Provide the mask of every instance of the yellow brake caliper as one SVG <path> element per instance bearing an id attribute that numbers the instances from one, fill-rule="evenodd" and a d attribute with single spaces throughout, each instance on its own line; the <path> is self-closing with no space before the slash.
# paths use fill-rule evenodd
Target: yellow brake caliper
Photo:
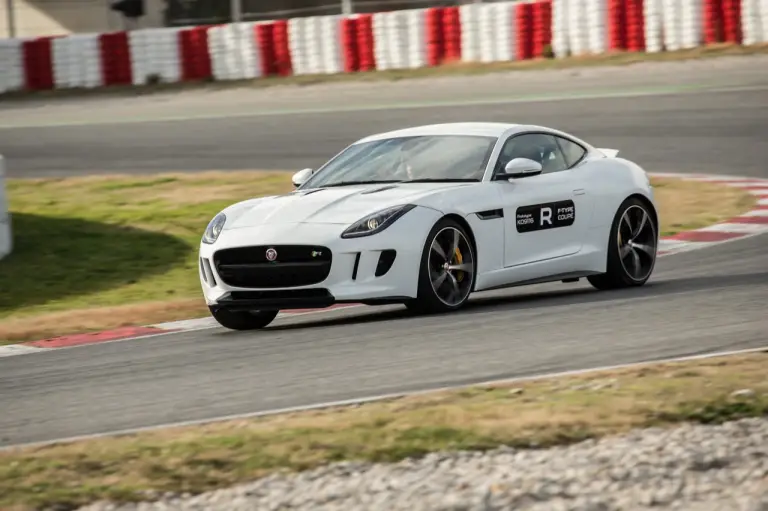
<path id="1" fill-rule="evenodd" d="M 463 258 L 461 253 L 458 247 L 456 247 L 455 252 L 455 254 L 456 264 L 461 265 L 463 261 Z M 456 278 L 458 282 L 462 281 L 464 277 L 464 272 L 459 270 L 458 272 L 457 270 Z"/>

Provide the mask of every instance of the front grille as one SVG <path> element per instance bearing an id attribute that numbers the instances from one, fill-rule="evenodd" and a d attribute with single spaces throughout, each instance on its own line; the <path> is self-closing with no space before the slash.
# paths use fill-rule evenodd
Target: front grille
<path id="1" fill-rule="evenodd" d="M 317 284 L 326 279 L 330 272 L 332 259 L 331 251 L 327 247 L 304 245 L 265 245 L 263 246 L 241 247 L 221 250 L 214 254 L 214 264 L 223 282 L 232 287 L 253 288 L 272 288 L 304 286 Z M 267 256 L 268 249 L 274 249 L 277 254 L 274 261 L 268 261 Z"/>

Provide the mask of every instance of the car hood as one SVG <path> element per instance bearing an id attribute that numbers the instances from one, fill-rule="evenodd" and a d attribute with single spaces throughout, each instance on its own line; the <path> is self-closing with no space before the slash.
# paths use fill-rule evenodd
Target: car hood
<path id="1" fill-rule="evenodd" d="M 267 197 L 243 202 L 233 207 L 231 211 L 224 211 L 229 217 L 233 217 L 224 229 L 233 229 L 268 224 L 323 223 L 338 224 L 350 224 L 368 215 L 389 207 L 410 203 L 415 205 L 422 199 L 446 189 L 472 185 L 472 183 L 422 183 L 396 184 L 359 185 L 296 191 L 285 195 Z"/>

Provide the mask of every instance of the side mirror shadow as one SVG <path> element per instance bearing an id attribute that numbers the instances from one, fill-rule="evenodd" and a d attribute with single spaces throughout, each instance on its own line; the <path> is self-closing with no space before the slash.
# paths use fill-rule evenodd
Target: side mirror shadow
<path id="1" fill-rule="evenodd" d="M 515 158 L 506 164 L 503 174 L 497 174 L 496 179 L 499 180 L 504 180 L 512 178 L 516 179 L 538 175 L 542 172 L 542 165 L 539 163 L 533 160 L 525 158 Z"/>
<path id="2" fill-rule="evenodd" d="M 295 173 L 292 177 L 292 182 L 294 187 L 298 187 L 305 183 L 313 173 L 313 169 L 309 168 L 306 168 L 302 170 Z"/>

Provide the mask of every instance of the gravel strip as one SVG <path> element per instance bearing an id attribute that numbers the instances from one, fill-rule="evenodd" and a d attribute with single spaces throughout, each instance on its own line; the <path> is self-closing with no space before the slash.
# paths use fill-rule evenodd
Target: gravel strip
<path id="1" fill-rule="evenodd" d="M 466 452 L 430 455 L 420 460 L 408 460 L 395 464 L 341 463 L 298 474 L 272 476 L 241 486 L 194 496 L 167 496 L 156 502 L 121 506 L 98 503 L 81 509 L 86 511 L 225 510 L 378 510 L 387 511 L 524 509 L 534 511 L 597 511 L 659 509 L 675 509 L 697 511 L 768 511 L 768 418 L 737 421 L 717 426 L 685 425 L 672 429 L 644 429 L 621 436 L 564 447 L 539 450 L 500 449 L 485 453 Z"/>

